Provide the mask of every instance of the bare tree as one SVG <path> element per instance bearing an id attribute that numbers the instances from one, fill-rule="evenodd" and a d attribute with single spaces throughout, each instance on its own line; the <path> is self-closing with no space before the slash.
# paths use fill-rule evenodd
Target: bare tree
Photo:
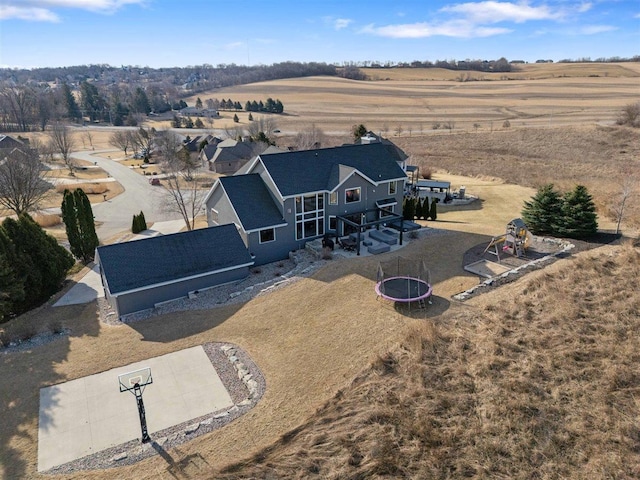
<path id="1" fill-rule="evenodd" d="M 621 187 L 620 193 L 611 206 L 611 210 L 615 216 L 616 222 L 616 235 L 619 234 L 622 221 L 624 217 L 625 208 L 630 200 L 635 196 L 639 180 L 630 174 L 626 174 Z"/>
<path id="2" fill-rule="evenodd" d="M 314 124 L 312 124 L 301 131 L 294 137 L 294 143 L 296 150 L 307 150 L 321 148 L 326 142 L 326 137 L 323 131 Z"/>
<path id="3" fill-rule="evenodd" d="M 258 141 L 264 141 L 271 144 L 270 136 L 277 128 L 277 124 L 276 119 L 272 116 L 261 116 L 249 124 L 248 129 L 249 134 L 252 139 Z"/>
<path id="4" fill-rule="evenodd" d="M 0 98 L 2 109 L 8 113 L 9 123 L 13 130 L 17 130 L 25 132 L 29 130 L 35 119 L 36 105 L 35 101 L 36 97 L 35 93 L 30 87 L 22 87 L 18 88 L 12 87 L 4 87 L 0 92 Z"/>
<path id="5" fill-rule="evenodd" d="M 156 136 L 156 131 L 154 128 L 148 129 L 143 128 L 145 127 L 141 127 L 134 132 L 131 132 L 131 138 L 132 146 L 140 151 L 144 158 L 145 162 L 148 162 L 151 156 L 153 144 Z"/>
<path id="6" fill-rule="evenodd" d="M 40 201 L 50 188 L 50 184 L 44 180 L 46 172 L 45 168 L 39 157 L 38 151 L 34 148 L 16 149 L 9 152 L 7 156 L 0 160 L 0 205 L 16 213 L 16 215 L 36 209 Z"/>
<path id="7" fill-rule="evenodd" d="M 445 121 L 444 128 L 449 130 L 450 134 L 455 128 L 455 121 L 451 120 L 450 120 L 446 122 Z"/>
<path id="8" fill-rule="evenodd" d="M 90 130 L 86 130 L 83 134 L 82 139 L 83 137 L 83 146 L 84 144 L 84 140 L 86 140 L 89 144 L 89 146 L 93 148 L 93 142 L 92 144 L 93 137 L 92 133 Z"/>
<path id="9" fill-rule="evenodd" d="M 70 175 L 74 175 L 75 162 L 71 156 L 71 152 L 75 149 L 76 144 L 75 139 L 71 131 L 64 123 L 57 122 L 52 125 L 52 128 L 49 134 L 50 140 L 50 148 L 55 154 L 59 154 L 65 166 L 69 169 Z"/>
<path id="10" fill-rule="evenodd" d="M 165 181 L 167 196 L 166 206 L 169 210 L 177 212 L 181 215 L 188 230 L 193 230 L 195 225 L 195 218 L 201 210 L 206 196 L 207 190 L 199 187 L 200 180 L 198 175 L 193 174 L 196 163 L 192 163 L 189 153 L 184 147 L 177 134 L 170 131 L 162 131 L 157 136 L 157 142 L 158 150 L 163 159 L 162 168 L 167 174 Z"/>
<path id="11" fill-rule="evenodd" d="M 112 134 L 109 138 L 109 144 L 114 147 L 124 151 L 125 156 L 127 155 L 127 151 L 132 145 L 132 136 L 130 131 L 122 130 L 118 130 Z"/>

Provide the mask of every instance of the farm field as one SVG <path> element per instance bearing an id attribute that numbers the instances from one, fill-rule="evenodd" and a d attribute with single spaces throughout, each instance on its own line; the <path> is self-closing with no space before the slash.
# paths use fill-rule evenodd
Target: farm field
<path id="1" fill-rule="evenodd" d="M 640 172 L 640 134 L 635 130 L 611 126 L 622 106 L 640 100 L 638 66 L 619 64 L 595 72 L 577 65 L 522 66 L 526 79 L 465 82 L 403 78 L 368 82 L 315 78 L 268 82 L 221 90 L 209 95 L 240 100 L 274 97 L 284 102 L 286 115 L 278 117 L 279 143 L 287 145 L 301 125 L 314 123 L 326 132 L 332 146 L 349 141 L 349 128 L 357 122 L 392 139 L 411 156 L 412 162 L 482 199 L 470 207 L 438 212 L 438 221 L 424 224 L 447 231 L 410 244 L 397 254 L 332 261 L 312 276 L 240 305 L 229 305 L 206 311 L 169 314 L 129 325 L 111 326 L 99 322 L 95 304 L 51 308 L 49 304 L 0 327 L 1 332 L 68 330 L 69 334 L 27 352 L 0 353 L 0 374 L 5 381 L 0 400 L 5 416 L 0 432 L 0 475 L 4 478 L 61 478 L 37 474 L 38 388 L 208 342 L 230 342 L 240 345 L 262 370 L 268 385 L 264 396 L 253 410 L 219 430 L 135 465 L 109 470 L 74 473 L 63 478 L 91 479 L 130 478 L 408 478 L 634 478 L 640 476 L 638 409 L 640 378 L 636 373 L 640 327 L 640 244 L 629 241 L 578 253 L 461 304 L 450 297 L 478 284 L 478 278 L 462 270 L 464 252 L 500 233 L 540 184 L 552 181 L 563 189 L 584 182 L 594 194 L 605 230 L 616 226 L 605 215 L 625 175 Z M 410 315 L 376 299 L 373 289 L 378 262 L 395 256 L 426 260 L 434 282 L 435 304 Z M 636 237 L 640 209 L 634 202 L 622 231 Z M 108 129 L 93 134 L 95 148 L 108 148 Z M 453 132 L 432 129 L 432 122 L 456 119 Z"/>

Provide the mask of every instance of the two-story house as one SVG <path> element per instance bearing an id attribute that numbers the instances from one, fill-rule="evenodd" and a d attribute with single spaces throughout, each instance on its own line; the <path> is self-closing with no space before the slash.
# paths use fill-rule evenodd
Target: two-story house
<path id="1" fill-rule="evenodd" d="M 287 258 L 290 251 L 303 248 L 306 242 L 328 234 L 340 236 L 359 230 L 358 226 L 382 220 L 387 216 L 392 220 L 400 219 L 406 174 L 402 167 L 405 160 L 399 156 L 397 148 L 393 144 L 371 143 L 312 150 L 265 154 L 257 156 L 241 175 L 219 178 L 205 198 L 209 226 L 235 224 L 256 265 L 264 264 Z"/>

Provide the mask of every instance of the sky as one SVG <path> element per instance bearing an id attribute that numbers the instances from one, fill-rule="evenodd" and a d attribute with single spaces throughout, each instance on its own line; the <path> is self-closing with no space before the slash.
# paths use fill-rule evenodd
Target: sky
<path id="1" fill-rule="evenodd" d="M 0 0 L 0 67 L 19 68 L 55 67 L 94 64 L 149 66 L 155 68 L 210 64 L 267 65 L 284 61 L 342 63 L 371 61 L 383 63 L 446 60 L 489 60 L 504 57 L 510 60 L 536 61 L 640 55 L 640 0 L 487 0 L 483 1 L 409 0 L 339 0 Z"/>

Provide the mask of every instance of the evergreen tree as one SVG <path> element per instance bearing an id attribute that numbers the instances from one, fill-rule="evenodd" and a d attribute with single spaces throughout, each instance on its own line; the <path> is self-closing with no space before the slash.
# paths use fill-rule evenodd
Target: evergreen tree
<path id="1" fill-rule="evenodd" d="M 194 124 L 195 128 L 201 129 L 204 128 L 204 124 L 200 118 L 197 118 Z"/>
<path id="2" fill-rule="evenodd" d="M 131 106 L 133 111 L 143 114 L 148 115 L 151 111 L 151 106 L 147 95 L 144 89 L 137 87 L 135 91 Z"/>
<path id="3" fill-rule="evenodd" d="M 21 313 L 45 301 L 58 290 L 68 271 L 74 263 L 72 255 L 57 243 L 56 239 L 49 235 L 27 214 L 21 214 L 17 221 L 10 218 L 3 220 L 2 227 L 15 248 L 15 262 L 18 278 L 24 278 L 24 288 L 25 296 L 22 302 L 16 302 L 16 313 Z"/>
<path id="4" fill-rule="evenodd" d="M 0 323 L 6 320 L 9 314 L 14 313 L 15 305 L 23 301 L 25 296 L 23 279 L 18 277 L 15 266 L 16 255 L 13 245 L 2 228 L 0 228 Z"/>
<path id="5" fill-rule="evenodd" d="M 562 199 L 559 193 L 555 189 L 553 184 L 549 184 L 540 188 L 532 199 L 524 202 L 524 207 L 521 213 L 524 221 L 531 232 L 535 234 L 554 234 L 558 231 L 559 225 L 562 220 L 563 215 L 562 208 Z"/>
<path id="6" fill-rule="evenodd" d="M 264 107 L 267 112 L 275 112 L 275 101 L 270 97 L 266 99 L 265 107 Z"/>
<path id="7" fill-rule="evenodd" d="M 63 200 L 61 206 L 61 212 L 63 221 L 65 225 L 65 229 L 68 241 L 70 245 L 71 252 L 79 259 L 81 252 L 78 248 L 81 242 L 80 229 L 77 216 L 77 209 L 75 203 L 75 197 L 72 191 L 65 189 L 63 193 Z"/>
<path id="8" fill-rule="evenodd" d="M 353 125 L 352 128 L 351 132 L 354 138 L 354 140 L 358 140 L 359 139 L 367 133 L 367 128 L 362 124 L 358 124 L 360 125 Z"/>
<path id="9" fill-rule="evenodd" d="M 234 114 L 233 120 L 236 124 L 237 123 L 239 122 L 239 118 L 237 114 Z"/>
<path id="10" fill-rule="evenodd" d="M 252 110 L 251 102 L 249 101 L 247 101 L 244 108 L 246 112 L 247 110 L 248 112 Z"/>
<path id="11" fill-rule="evenodd" d="M 250 113 L 249 112 L 248 121 L 252 121 L 254 120 L 252 114 Z"/>
<path id="12" fill-rule="evenodd" d="M 404 202 L 403 209 L 403 216 L 405 220 L 413 221 L 415 216 L 416 206 L 416 200 L 413 198 L 406 198 Z"/>
<path id="13" fill-rule="evenodd" d="M 62 89 L 63 100 L 67 111 L 67 117 L 72 120 L 81 120 L 82 116 L 80 109 L 70 88 L 68 84 L 64 83 Z"/>
<path id="14" fill-rule="evenodd" d="M 557 232 L 562 236 L 578 239 L 590 237 L 596 234 L 598 227 L 596 209 L 592 196 L 588 192 L 587 188 L 582 185 L 577 185 L 573 191 L 567 193 L 564 197 L 562 207 L 562 221 Z"/>
<path id="15" fill-rule="evenodd" d="M 283 113 L 284 109 L 282 102 L 278 99 L 277 98 L 275 105 L 275 113 L 279 113 L 279 114 Z"/>
<path id="16" fill-rule="evenodd" d="M 431 202 L 429 216 L 433 222 L 437 220 L 437 207 L 438 199 L 434 197 Z"/>
<path id="17" fill-rule="evenodd" d="M 197 98 L 195 105 L 196 108 L 201 109 L 203 108 L 203 104 L 201 99 L 202 98 L 198 97 Z"/>
<path id="18" fill-rule="evenodd" d="M 423 214 L 423 210 L 422 205 L 423 207 L 423 202 L 419 197 L 416 199 L 415 208 L 415 218 L 419 220 L 420 219 L 421 219 L 424 215 L 426 219 L 426 215 Z"/>
<path id="19" fill-rule="evenodd" d="M 91 206 L 88 198 L 82 189 L 77 189 L 74 191 L 65 190 L 61 210 L 71 251 L 75 257 L 87 263 L 93 260 L 96 249 L 99 243 L 95 228 L 95 223 Z"/>
<path id="20" fill-rule="evenodd" d="M 174 114 L 172 119 L 171 124 L 173 128 L 181 128 L 182 123 L 180 118 L 176 115 Z"/>
<path id="21" fill-rule="evenodd" d="M 251 111 L 256 112 L 260 111 L 259 110 L 259 106 L 258 104 L 255 100 L 251 102 Z"/>
<path id="22" fill-rule="evenodd" d="M 95 228 L 95 220 L 90 202 L 85 192 L 81 189 L 76 189 L 75 193 L 76 199 L 76 203 L 79 207 L 78 214 L 78 220 L 83 251 L 82 262 L 87 263 L 94 260 L 95 255 L 95 251 L 99 244 L 98 237 Z"/>

